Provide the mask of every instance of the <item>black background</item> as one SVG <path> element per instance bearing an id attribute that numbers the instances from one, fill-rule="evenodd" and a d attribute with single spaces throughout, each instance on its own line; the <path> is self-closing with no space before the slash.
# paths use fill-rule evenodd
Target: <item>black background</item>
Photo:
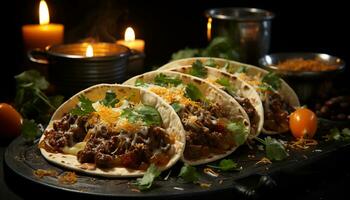
<path id="1" fill-rule="evenodd" d="M 168 61 L 172 53 L 185 47 L 203 47 L 207 45 L 206 36 L 206 19 L 203 12 L 208 8 L 221 7 L 255 7 L 269 10 L 277 14 L 272 24 L 272 31 L 271 52 L 300 51 L 322 52 L 332 54 L 344 58 L 346 62 L 350 63 L 349 46 L 349 13 L 346 1 L 338 0 L 319 1 L 295 0 L 232 0 L 228 1 L 220 0 L 213 1 L 207 0 L 186 1 L 182 0 L 147 1 L 77 0 L 71 1 L 65 0 L 47 0 L 50 10 L 51 22 L 65 24 L 65 42 L 75 42 L 90 37 L 109 42 L 122 38 L 125 28 L 130 25 L 135 29 L 137 37 L 146 40 L 146 66 L 161 65 Z M 25 59 L 21 33 L 21 28 L 23 24 L 38 23 L 38 10 L 39 0 L 14 0 L 1 3 L 1 23 L 0 80 L 0 101 L 11 102 L 15 91 L 15 86 L 13 76 L 25 68 Z M 282 199 L 349 199 L 345 196 L 348 192 L 349 162 L 348 153 L 334 155 L 332 158 L 315 164 L 305 171 L 296 172 L 299 176 L 286 176 L 278 194 Z M 9 191 L 2 180 L 0 181 L 1 195 L 5 199 L 15 196 L 26 197 L 22 194 L 14 195 L 20 189 L 13 185 Z M 342 86 L 347 88 L 350 81 L 345 79 Z M 1 148 L 0 158 L 3 154 L 5 143 Z M 3 178 L 1 169 L 1 180 Z"/>
<path id="2" fill-rule="evenodd" d="M 345 1 L 338 0 L 316 1 L 287 0 L 283 1 L 261 0 L 232 0 L 228 1 L 220 0 L 213 1 L 207 0 L 195 1 L 173 0 L 165 1 L 87 0 L 77 0 L 73 1 L 63 0 L 48 0 L 51 18 L 51 22 L 65 24 L 65 42 L 75 42 L 90 37 L 103 41 L 110 42 L 122 38 L 125 28 L 130 25 L 134 27 L 137 37 L 146 40 L 146 67 L 163 64 L 169 60 L 172 53 L 186 47 L 203 47 L 207 45 L 206 36 L 206 19 L 203 12 L 208 8 L 223 7 L 255 7 L 269 10 L 277 14 L 272 24 L 272 31 L 271 52 L 300 51 L 322 52 L 331 54 L 349 60 L 348 45 L 349 31 L 347 19 L 348 11 Z M 14 0 L 2 4 L 2 22 L 6 25 L 2 25 L 3 43 L 1 57 L 1 82 L 1 101 L 11 101 L 14 94 L 14 84 L 13 75 L 22 71 L 25 66 L 25 60 L 21 32 L 21 26 L 25 24 L 38 23 L 38 10 L 39 0 L 30 0 L 26 1 Z"/>

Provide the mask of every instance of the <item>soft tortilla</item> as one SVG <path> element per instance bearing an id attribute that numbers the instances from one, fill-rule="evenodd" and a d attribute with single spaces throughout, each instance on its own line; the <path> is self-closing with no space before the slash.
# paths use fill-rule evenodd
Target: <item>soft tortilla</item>
<path id="1" fill-rule="evenodd" d="M 201 79 L 192 76 L 177 72 L 167 71 L 152 71 L 132 78 L 123 83 L 129 85 L 135 85 L 136 80 L 140 79 L 146 83 L 152 83 L 155 77 L 161 73 L 162 73 L 168 76 L 175 76 L 181 79 L 184 84 L 192 83 L 204 94 L 208 100 L 217 104 L 224 109 L 229 110 L 234 117 L 231 119 L 242 120 L 249 133 L 250 131 L 250 124 L 249 119 L 246 113 L 242 107 L 229 95 L 223 91 L 219 89 L 210 83 L 206 82 Z M 207 158 L 195 161 L 187 160 L 182 155 L 182 160 L 186 163 L 190 165 L 196 165 L 203 164 L 218 160 L 230 154 L 236 150 L 238 146 L 234 146 L 231 150 L 228 151 L 223 154 L 217 155 L 212 155 Z"/>
<path id="2" fill-rule="evenodd" d="M 47 129 L 51 129 L 53 125 L 53 121 L 61 119 L 62 116 L 76 106 L 79 101 L 78 98 L 79 95 L 84 95 L 92 101 L 102 100 L 105 96 L 106 92 L 110 90 L 116 93 L 118 99 L 127 98 L 129 97 L 132 102 L 141 102 L 147 105 L 154 106 L 159 112 L 163 122 L 163 126 L 169 134 L 173 135 L 176 141 L 174 145 L 176 154 L 170 159 L 168 164 L 159 170 L 163 171 L 169 168 L 177 162 L 183 153 L 185 146 L 185 131 L 179 118 L 175 111 L 163 100 L 153 93 L 135 87 L 113 84 L 102 84 L 93 86 L 82 91 L 72 97 L 59 107 L 53 115 Z M 132 170 L 120 167 L 117 167 L 106 170 L 97 168 L 92 170 L 82 168 L 82 164 L 78 162 L 77 157 L 73 155 L 58 153 L 51 153 L 40 147 L 41 154 L 49 161 L 63 167 L 76 171 L 83 172 L 89 174 L 107 177 L 136 177 L 141 176 L 146 172 L 139 170 Z M 44 138 L 44 134 L 40 140 L 41 142 Z"/>
<path id="3" fill-rule="evenodd" d="M 241 66 L 247 67 L 247 71 L 245 74 L 250 77 L 256 77 L 254 76 L 264 75 L 268 73 L 269 72 L 265 70 L 255 66 L 247 64 L 229 60 L 219 58 L 203 57 L 194 57 L 192 58 L 188 58 L 177 60 L 174 61 L 166 64 L 159 68 L 158 70 L 168 70 L 172 68 L 179 67 L 187 65 L 190 65 L 197 60 L 202 61 L 200 62 L 204 63 L 210 59 L 215 61 L 215 63 L 219 66 L 221 66 L 221 67 L 218 69 L 228 73 L 223 67 L 226 63 L 229 63 L 231 68 L 233 68 L 234 71 L 238 70 Z M 289 102 L 290 105 L 295 108 L 300 107 L 300 103 L 298 97 L 292 88 L 282 79 L 281 80 L 281 88 L 277 91 L 285 101 Z M 263 127 L 262 132 L 266 134 L 279 134 L 281 133 L 273 131 L 265 130 Z"/>
<path id="4" fill-rule="evenodd" d="M 250 102 L 254 108 L 258 116 L 256 116 L 255 121 L 257 121 L 256 126 L 256 130 L 251 129 L 249 136 L 249 139 L 252 139 L 258 136 L 261 131 L 263 127 L 264 119 L 263 106 L 260 98 L 259 95 L 253 87 L 238 77 L 234 75 L 215 68 L 209 67 L 205 67 L 207 71 L 207 76 L 204 80 L 209 82 L 211 83 L 216 80 L 222 78 L 227 78 L 232 86 L 234 86 L 237 90 L 236 92 L 239 97 L 247 98 Z M 175 71 L 187 74 L 189 74 L 192 67 L 191 65 L 186 65 L 188 66 L 184 66 L 172 68 L 168 69 L 171 71 Z M 218 85 L 220 84 L 214 83 L 214 85 Z M 252 124 L 252 121 L 249 122 Z"/>

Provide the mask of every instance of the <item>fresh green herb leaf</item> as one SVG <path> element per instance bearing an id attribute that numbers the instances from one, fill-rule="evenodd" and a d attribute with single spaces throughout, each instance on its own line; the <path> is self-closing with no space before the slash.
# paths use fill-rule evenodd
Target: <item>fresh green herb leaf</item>
<path id="1" fill-rule="evenodd" d="M 232 45 L 234 44 L 229 37 L 215 37 L 210 43 L 207 48 L 203 49 L 201 56 L 206 57 L 217 57 L 226 59 L 231 60 L 239 60 L 239 55 L 237 49 L 238 48 Z"/>
<path id="2" fill-rule="evenodd" d="M 162 119 L 158 111 L 158 110 L 151 106 L 146 105 L 142 105 L 144 106 L 139 107 L 135 110 L 140 116 L 141 120 L 145 122 L 148 125 L 161 125 L 162 123 Z"/>
<path id="3" fill-rule="evenodd" d="M 196 57 L 200 57 L 201 55 L 201 50 L 199 49 L 193 49 L 187 48 L 182 50 L 181 50 L 172 54 L 171 58 L 172 60 L 176 60 L 185 58 Z"/>
<path id="4" fill-rule="evenodd" d="M 135 111 L 131 108 L 125 108 L 127 109 L 123 109 L 121 115 L 119 115 L 123 118 L 127 118 L 129 122 L 134 123 L 139 119 L 139 114 L 137 112 L 133 112 Z"/>
<path id="5" fill-rule="evenodd" d="M 220 161 L 219 165 L 207 165 L 212 168 L 217 169 L 224 171 L 239 170 L 237 163 L 235 162 L 231 159 L 224 159 Z"/>
<path id="6" fill-rule="evenodd" d="M 248 134 L 247 128 L 244 126 L 243 122 L 229 122 L 227 126 L 227 130 L 229 130 L 233 135 L 235 141 L 237 145 L 240 145 L 244 144 L 247 138 Z"/>
<path id="7" fill-rule="evenodd" d="M 240 66 L 236 71 L 236 73 L 246 73 L 247 71 L 247 67 L 245 66 Z"/>
<path id="8" fill-rule="evenodd" d="M 112 108 L 116 105 L 115 104 L 119 102 L 120 101 L 116 98 L 116 94 L 115 93 L 111 91 L 107 91 L 104 99 L 99 102 L 105 106 L 109 107 L 113 107 Z"/>
<path id="9" fill-rule="evenodd" d="M 203 64 L 206 66 L 213 67 L 214 69 L 217 65 L 217 64 L 214 59 L 210 58 Z"/>
<path id="10" fill-rule="evenodd" d="M 267 89 L 271 89 L 276 90 L 280 89 L 281 85 L 281 80 L 276 73 L 272 72 L 269 72 L 269 73 L 265 75 L 262 79 L 262 82 L 267 84 L 267 85 L 272 87 L 270 88 L 268 87 Z M 267 86 L 263 86 L 261 87 L 265 87 Z"/>
<path id="11" fill-rule="evenodd" d="M 268 136 L 263 140 L 260 138 L 254 138 L 258 141 L 264 145 L 265 145 L 266 156 L 271 160 L 274 160 L 279 161 L 284 159 L 289 156 L 284 146 L 277 140 Z"/>
<path id="12" fill-rule="evenodd" d="M 204 66 L 200 60 L 196 60 L 196 61 L 192 63 L 192 67 L 190 71 L 190 74 L 194 76 L 202 78 L 207 76 L 207 70 Z"/>
<path id="13" fill-rule="evenodd" d="M 45 90 L 49 87 L 49 83 L 48 82 L 43 75 L 42 77 L 41 75 L 38 71 L 34 70 L 27 70 L 29 71 L 25 71 L 20 74 L 15 76 L 16 81 L 18 86 L 21 87 L 27 87 L 36 88 L 40 90 Z"/>
<path id="14" fill-rule="evenodd" d="M 227 61 L 222 68 L 228 70 L 230 67 L 230 63 Z"/>
<path id="15" fill-rule="evenodd" d="M 178 176 L 182 178 L 185 182 L 197 182 L 199 179 L 199 175 L 195 167 L 191 166 L 187 164 L 183 165 Z"/>
<path id="16" fill-rule="evenodd" d="M 182 108 L 182 106 L 178 103 L 176 102 L 171 104 L 172 108 L 176 111 L 174 112 L 179 112 Z"/>
<path id="17" fill-rule="evenodd" d="M 154 180 L 161 174 L 161 171 L 153 164 L 151 164 L 148 168 L 146 172 L 142 178 L 138 178 L 135 183 L 132 184 L 135 185 L 139 188 L 137 189 L 139 189 L 143 191 L 146 190 L 150 189 L 152 185 Z"/>
<path id="18" fill-rule="evenodd" d="M 168 76 L 162 73 L 161 73 L 155 77 L 154 81 L 156 85 L 163 86 L 173 85 L 176 86 L 182 83 L 182 82 L 178 77 L 174 77 Z"/>
<path id="19" fill-rule="evenodd" d="M 140 87 L 145 87 L 147 84 L 141 79 L 137 79 L 135 83 L 135 86 Z"/>
<path id="20" fill-rule="evenodd" d="M 29 140 L 33 140 L 40 136 L 42 133 L 42 132 L 38 126 L 35 122 L 36 121 L 32 120 L 24 119 L 21 128 L 21 133 L 24 137 L 25 139 Z"/>
<path id="21" fill-rule="evenodd" d="M 236 93 L 237 89 L 233 87 L 235 86 L 231 85 L 229 79 L 225 77 L 222 77 L 218 79 L 217 78 L 216 83 L 217 83 L 223 86 L 224 86 L 224 90 L 229 94 L 232 96 L 236 96 Z"/>
<path id="22" fill-rule="evenodd" d="M 203 100 L 204 98 L 203 94 L 201 92 L 194 84 L 190 83 L 186 86 L 185 92 L 186 96 L 192 100 L 195 101 Z"/>
<path id="23" fill-rule="evenodd" d="M 327 141 L 341 141 L 350 139 L 350 130 L 349 128 L 345 128 L 340 131 L 338 128 L 333 128 L 330 130 L 330 134 L 326 135 L 325 137 Z"/>
<path id="24" fill-rule="evenodd" d="M 83 95 L 81 95 L 77 98 L 79 98 L 79 102 L 78 106 L 77 106 L 70 111 L 71 114 L 74 115 L 84 116 L 96 111 L 92 106 L 93 102 L 85 96 Z"/>

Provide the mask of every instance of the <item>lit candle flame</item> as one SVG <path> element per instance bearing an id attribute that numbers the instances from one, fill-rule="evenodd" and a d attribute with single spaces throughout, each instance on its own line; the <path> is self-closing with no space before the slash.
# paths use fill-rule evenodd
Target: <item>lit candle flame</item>
<path id="1" fill-rule="evenodd" d="M 134 41 L 135 39 L 135 33 L 133 29 L 131 28 L 133 27 L 128 27 L 125 32 L 124 39 L 126 41 Z"/>
<path id="2" fill-rule="evenodd" d="M 212 22 L 212 18 L 210 17 L 208 18 L 207 27 L 207 38 L 209 42 L 211 40 L 211 36 Z"/>
<path id="3" fill-rule="evenodd" d="M 86 57 L 93 57 L 94 55 L 93 49 L 92 45 L 89 44 L 87 47 L 86 52 Z"/>
<path id="4" fill-rule="evenodd" d="M 39 6 L 39 22 L 41 25 L 48 24 L 50 23 L 50 19 L 48 7 L 45 1 L 43 0 L 41 0 Z"/>

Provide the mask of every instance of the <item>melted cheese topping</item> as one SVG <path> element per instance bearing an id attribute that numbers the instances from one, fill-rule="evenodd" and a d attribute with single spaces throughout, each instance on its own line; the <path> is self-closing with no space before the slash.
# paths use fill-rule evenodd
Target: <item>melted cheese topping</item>
<path id="1" fill-rule="evenodd" d="M 86 144 L 86 142 L 81 142 L 77 143 L 73 146 L 72 147 L 68 147 L 66 146 L 62 148 L 63 153 L 75 155 L 77 155 L 77 153 L 85 148 Z"/>
<path id="2" fill-rule="evenodd" d="M 185 89 L 184 85 L 180 85 L 176 87 L 168 88 L 163 87 L 154 85 L 153 85 L 149 87 L 149 91 L 150 91 L 162 97 L 166 102 L 172 104 L 170 103 L 178 102 L 183 105 L 186 106 L 186 105 L 190 105 L 199 107 L 199 105 L 197 102 L 193 101 L 185 96 Z"/>

